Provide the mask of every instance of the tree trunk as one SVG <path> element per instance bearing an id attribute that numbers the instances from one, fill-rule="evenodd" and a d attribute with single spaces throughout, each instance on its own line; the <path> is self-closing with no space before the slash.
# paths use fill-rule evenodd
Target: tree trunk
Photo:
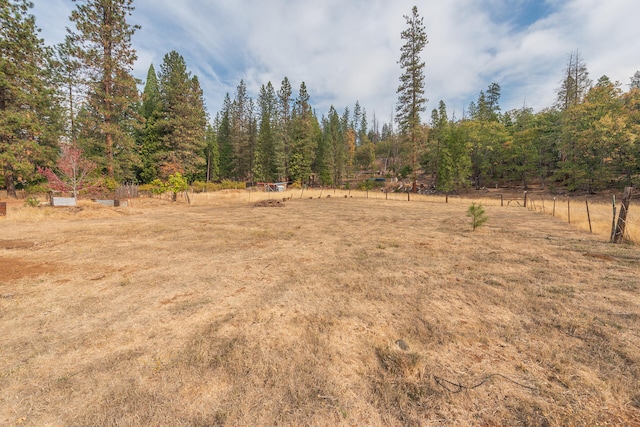
<path id="1" fill-rule="evenodd" d="M 9 197 L 16 198 L 15 182 L 14 180 L 13 171 L 10 165 L 6 164 L 8 165 L 5 165 L 5 187 L 7 192 L 7 196 Z"/>
<path id="2" fill-rule="evenodd" d="M 113 152 L 113 136 L 111 133 L 107 133 L 106 138 L 106 146 L 105 148 L 107 160 L 107 176 L 113 179 L 114 175 L 114 171 Z M 105 122 L 106 124 L 106 119 Z"/>

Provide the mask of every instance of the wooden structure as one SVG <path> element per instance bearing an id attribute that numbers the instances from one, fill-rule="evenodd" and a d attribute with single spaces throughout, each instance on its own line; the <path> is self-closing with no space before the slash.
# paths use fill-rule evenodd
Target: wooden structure
<path id="1" fill-rule="evenodd" d="M 626 225 L 626 220 L 631 198 L 633 187 L 626 187 L 623 194 L 623 198 L 622 203 L 618 217 L 617 225 L 615 231 L 612 235 L 611 240 L 612 243 L 622 243 L 624 240 L 624 236 Z"/>

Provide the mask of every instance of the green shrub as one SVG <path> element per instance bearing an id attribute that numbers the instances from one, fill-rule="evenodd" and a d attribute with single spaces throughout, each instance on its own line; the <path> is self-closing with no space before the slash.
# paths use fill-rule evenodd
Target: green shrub
<path id="1" fill-rule="evenodd" d="M 384 187 L 386 183 L 382 181 L 376 181 L 373 179 L 367 179 L 369 180 L 362 181 L 357 184 L 357 189 L 363 191 L 369 191 L 375 189 L 383 188 Z"/>
<path id="2" fill-rule="evenodd" d="M 196 193 L 209 192 L 216 191 L 220 190 L 220 184 L 212 182 L 194 181 L 191 185 L 191 189 Z"/>
<path id="3" fill-rule="evenodd" d="M 168 184 L 156 178 L 149 184 L 151 193 L 154 195 L 161 195 L 168 191 Z"/>
<path id="4" fill-rule="evenodd" d="M 25 200 L 25 204 L 28 206 L 33 207 L 37 207 L 40 205 L 40 201 L 35 197 L 29 197 Z"/>
<path id="5" fill-rule="evenodd" d="M 110 192 L 114 192 L 120 185 L 115 179 L 108 177 L 102 179 L 101 187 L 109 191 Z"/>
<path id="6" fill-rule="evenodd" d="M 483 225 L 488 219 L 486 215 L 485 211 L 481 204 L 476 205 L 475 203 L 471 203 L 473 204 L 468 208 L 467 212 L 467 216 L 471 217 L 472 223 L 472 231 L 479 227 Z"/>
<path id="7" fill-rule="evenodd" d="M 244 182 L 240 182 L 228 180 L 223 180 L 220 185 L 220 189 L 244 189 L 246 188 L 246 184 Z"/>
<path id="8" fill-rule="evenodd" d="M 400 169 L 399 174 L 402 179 L 406 179 L 413 171 L 413 169 L 411 165 L 405 165 Z"/>
<path id="9" fill-rule="evenodd" d="M 168 184 L 168 188 L 174 195 L 178 193 L 183 192 L 188 190 L 188 184 L 186 178 L 179 172 L 174 173 L 176 174 L 169 175 Z"/>

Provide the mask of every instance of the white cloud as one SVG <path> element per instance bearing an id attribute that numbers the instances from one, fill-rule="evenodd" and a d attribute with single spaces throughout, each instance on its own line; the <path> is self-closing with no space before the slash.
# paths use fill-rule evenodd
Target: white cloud
<path id="1" fill-rule="evenodd" d="M 400 33 L 406 26 L 403 15 L 410 15 L 414 1 L 355 0 L 140 0 L 136 0 L 133 21 L 143 27 L 132 39 L 139 56 L 135 69 L 136 77 L 144 79 L 151 61 L 158 69 L 164 55 L 174 49 L 184 56 L 190 70 L 198 76 L 205 92 L 209 111 L 213 114 L 220 109 L 225 93 L 233 95 L 240 79 L 244 79 L 252 96 L 256 96 L 260 86 L 271 81 L 277 91 L 284 76 L 289 78 L 296 94 L 301 81 L 305 81 L 318 114 L 325 114 L 332 103 L 339 112 L 359 101 L 371 117 L 374 111 L 379 119 L 388 121 L 396 101 L 396 91 L 401 70 L 397 63 L 402 43 Z M 535 6 L 536 0 L 447 0 L 423 0 L 418 6 L 430 41 L 424 52 L 428 109 L 435 108 L 441 98 L 459 118 L 464 107 L 492 82 L 498 82 L 503 87 L 501 103 L 503 110 L 520 107 L 523 102 L 537 110 L 550 106 L 570 52 L 579 49 L 594 81 L 603 73 L 625 85 L 640 65 L 640 30 L 635 21 L 640 14 L 640 2 L 633 0 L 547 0 L 543 7 L 551 13 L 537 20 L 520 15 Z M 49 43 L 60 42 L 72 4 L 64 0 L 35 0 L 37 23 L 43 30 L 42 34 Z"/>

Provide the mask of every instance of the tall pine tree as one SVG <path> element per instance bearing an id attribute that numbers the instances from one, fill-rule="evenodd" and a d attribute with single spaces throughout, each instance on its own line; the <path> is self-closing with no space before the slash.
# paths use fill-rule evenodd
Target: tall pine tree
<path id="1" fill-rule="evenodd" d="M 25 0 L 10 1 L 4 0 L 0 2 L 0 173 L 8 196 L 16 197 L 16 185 L 27 183 L 35 178 L 35 165 L 46 166 L 55 156 L 60 123 L 54 88 L 49 76 L 49 56 L 38 36 L 34 17 L 28 13 L 32 3 Z"/>
<path id="2" fill-rule="evenodd" d="M 188 71 L 183 57 L 177 51 L 172 51 L 166 54 L 160 67 L 159 80 L 161 107 L 161 118 L 158 123 L 161 137 L 161 146 L 156 157 L 159 164 L 160 172 L 163 179 L 176 172 L 180 172 L 192 180 L 199 171 L 204 171 L 206 166 L 205 151 L 205 135 L 207 123 L 207 115 L 204 103 L 203 94 L 198 79 Z"/>
<path id="3" fill-rule="evenodd" d="M 260 113 L 260 122 L 259 131 L 255 153 L 255 180 L 264 181 L 272 182 L 276 180 L 278 176 L 278 169 L 276 161 L 277 157 L 275 150 L 276 125 L 277 109 L 277 98 L 273 86 L 270 81 L 266 86 L 263 85 L 260 90 L 258 101 Z"/>
<path id="4" fill-rule="evenodd" d="M 148 71 L 145 85 L 142 96 L 142 101 L 140 112 L 144 120 L 144 126 L 138 137 L 138 150 L 140 157 L 140 168 L 138 172 L 138 177 L 141 182 L 149 183 L 158 177 L 158 166 L 156 156 L 160 148 L 161 142 L 161 136 L 159 130 L 159 121 L 161 117 L 161 107 L 162 107 L 158 80 L 153 64 L 151 64 Z"/>
<path id="5" fill-rule="evenodd" d="M 425 63 L 421 57 L 421 53 L 428 42 L 423 20 L 418 14 L 417 6 L 413 6 L 412 11 L 412 16 L 404 16 L 408 27 L 400 34 L 405 43 L 401 49 L 400 65 L 403 70 L 400 80 L 400 85 L 397 90 L 398 98 L 396 109 L 396 117 L 399 127 L 400 133 L 408 144 L 410 152 L 410 161 L 414 171 L 414 191 L 419 152 L 423 137 L 423 129 L 421 125 L 420 113 L 425 111 L 427 100 L 425 96 L 425 78 L 424 73 Z"/>
<path id="6" fill-rule="evenodd" d="M 235 170 L 235 160 L 231 136 L 231 107 L 232 103 L 228 92 L 225 97 L 221 116 L 217 130 L 217 140 L 220 153 L 220 161 L 219 166 L 220 178 L 224 179 L 228 179 L 232 178 Z"/>
<path id="7" fill-rule="evenodd" d="M 133 0 L 76 0 L 77 5 L 70 18 L 76 27 L 75 31 L 68 29 L 70 39 L 74 46 L 74 54 L 82 65 L 86 74 L 87 95 L 83 126 L 86 149 L 103 167 L 109 177 L 117 179 L 133 179 L 133 167 L 137 161 L 134 150 L 134 140 L 133 129 L 138 120 L 137 113 L 138 93 L 135 80 L 131 73 L 137 56 L 131 44 L 131 37 L 139 27 L 130 25 L 127 20 L 134 10 Z"/>
<path id="8" fill-rule="evenodd" d="M 310 97 L 307 91 L 305 83 L 302 82 L 299 90 L 299 94 L 295 101 L 292 117 L 291 130 L 291 142 L 289 166 L 290 179 L 304 183 L 309 177 L 312 171 L 311 167 L 314 161 L 314 155 L 316 150 L 320 129 L 316 118 L 313 113 L 310 103 Z"/>
<path id="9" fill-rule="evenodd" d="M 234 176 L 240 180 L 248 179 L 251 172 L 252 158 L 253 154 L 251 150 L 250 132 L 251 130 L 250 113 L 250 99 L 248 95 L 245 82 L 241 80 L 236 90 L 236 95 L 231 105 L 230 124 L 231 122 L 231 138 L 235 162 Z"/>
<path id="10" fill-rule="evenodd" d="M 290 163 L 290 154 L 291 150 L 290 143 L 290 134 L 292 107 L 292 87 L 287 77 L 284 77 L 278 95 L 278 108 L 277 131 L 275 152 L 276 156 L 276 162 L 279 176 L 283 179 L 289 179 L 290 175 L 289 167 Z"/>

